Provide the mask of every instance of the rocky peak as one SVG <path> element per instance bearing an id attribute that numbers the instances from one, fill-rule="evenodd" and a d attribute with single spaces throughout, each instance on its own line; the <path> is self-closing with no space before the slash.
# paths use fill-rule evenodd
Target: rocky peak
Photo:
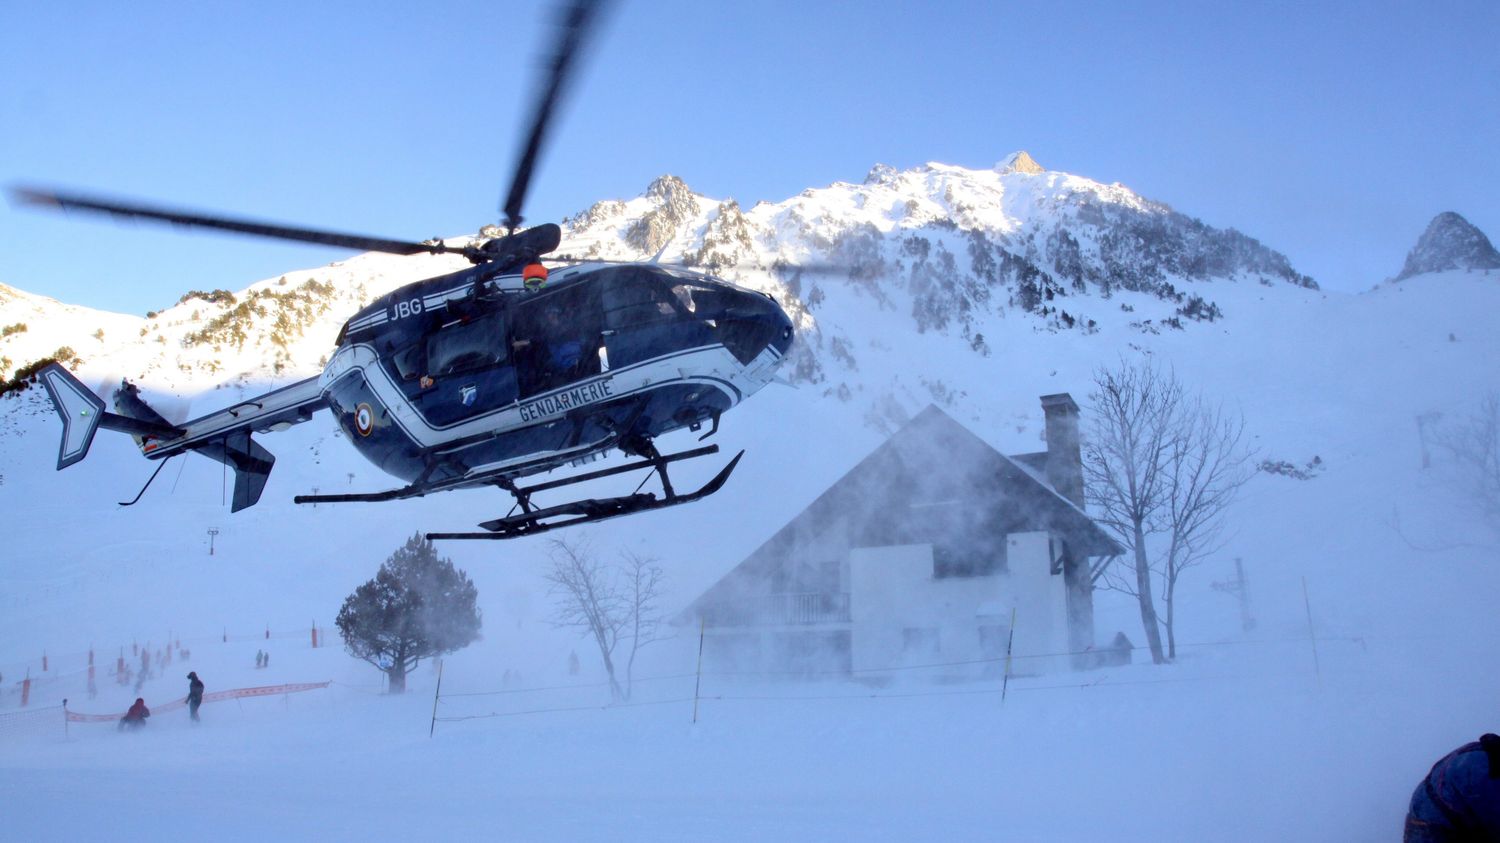
<path id="1" fill-rule="evenodd" d="M 691 202 L 695 203 L 691 189 L 679 178 L 670 174 L 664 174 L 651 182 L 644 195 L 657 204 L 673 205 Z"/>
<path id="2" fill-rule="evenodd" d="M 1487 269 L 1500 268 L 1500 254 L 1484 234 L 1460 215 L 1451 211 L 1438 214 L 1431 222 L 1407 257 L 1403 268 L 1394 280 L 1398 281 L 1419 274 L 1460 269 Z"/>
<path id="3" fill-rule="evenodd" d="M 588 231 L 625 213 L 626 209 L 625 203 L 617 200 L 603 200 L 592 205 L 587 209 L 563 221 L 565 226 L 570 226 L 575 233 Z"/>
<path id="4" fill-rule="evenodd" d="M 1038 174 L 1044 173 L 1045 169 L 1040 165 L 1025 151 L 1021 150 L 1013 153 L 998 163 L 995 169 L 1002 175 L 1013 173 Z"/>
<path id="5" fill-rule="evenodd" d="M 712 270 L 753 261 L 754 247 L 750 226 L 736 200 L 727 200 L 719 205 L 716 213 L 705 227 L 700 250 L 683 255 L 685 263 L 707 267 Z"/>
<path id="6" fill-rule="evenodd" d="M 898 174 L 897 169 L 882 163 L 876 163 L 868 172 L 863 182 L 866 185 L 891 185 L 895 180 Z"/>
<path id="7" fill-rule="evenodd" d="M 680 178 L 667 174 L 656 179 L 648 186 L 645 196 L 655 207 L 633 223 L 625 233 L 626 242 L 646 253 L 654 253 L 671 240 L 680 226 L 701 214 L 701 207 L 690 189 Z"/>

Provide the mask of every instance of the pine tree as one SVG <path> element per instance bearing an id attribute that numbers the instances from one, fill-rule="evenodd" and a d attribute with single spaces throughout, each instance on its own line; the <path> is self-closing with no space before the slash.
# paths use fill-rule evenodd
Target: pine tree
<path id="1" fill-rule="evenodd" d="M 459 650 L 479 638 L 481 614 L 476 605 L 478 591 L 464 572 L 455 568 L 449 559 L 438 557 L 433 544 L 418 533 L 392 554 L 380 568 L 375 578 L 360 586 L 345 601 L 335 621 L 349 653 L 376 666 L 388 675 L 391 694 L 404 692 L 406 674 L 417 667 L 421 660 Z"/>

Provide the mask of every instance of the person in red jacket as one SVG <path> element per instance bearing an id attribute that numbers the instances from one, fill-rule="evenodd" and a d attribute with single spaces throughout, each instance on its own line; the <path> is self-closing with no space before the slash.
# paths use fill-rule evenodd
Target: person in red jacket
<path id="1" fill-rule="evenodd" d="M 150 717 L 150 712 L 144 702 L 143 698 L 138 698 L 119 722 L 118 729 L 123 730 L 127 728 L 137 729 L 145 725 L 146 719 Z"/>

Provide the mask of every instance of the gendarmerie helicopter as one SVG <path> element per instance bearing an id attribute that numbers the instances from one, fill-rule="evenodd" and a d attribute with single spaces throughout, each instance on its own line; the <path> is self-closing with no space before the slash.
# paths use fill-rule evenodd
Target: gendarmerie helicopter
<path id="1" fill-rule="evenodd" d="M 520 230 L 521 207 L 547 125 L 600 2 L 579 0 L 565 10 L 562 31 L 504 207 L 508 234 L 475 244 L 416 243 L 290 227 L 29 188 L 12 191 L 21 203 L 405 255 L 458 253 L 474 267 L 413 283 L 372 302 L 345 322 L 322 374 L 176 425 L 151 408 L 127 380 L 113 394 L 113 411 L 60 364 L 49 364 L 37 372 L 64 424 L 58 470 L 84 459 L 98 428 L 131 434 L 147 459 L 160 460 L 193 450 L 234 469 L 233 512 L 258 502 L 275 460 L 251 435 L 283 430 L 329 408 L 348 439 L 369 460 L 407 485 L 371 494 L 297 495 L 295 503 L 390 501 L 457 489 L 497 486 L 515 497 L 510 515 L 481 523 L 482 532 L 429 533 L 431 539 L 503 539 L 695 501 L 719 490 L 744 454 L 740 452 L 700 489 L 679 493 L 667 476 L 670 463 L 716 453 L 717 445 L 662 455 L 652 440 L 679 428 L 718 430 L 720 415 L 769 382 L 793 342 L 792 321 L 772 298 L 700 272 L 664 265 L 584 263 L 546 269 L 538 260 L 559 246 L 562 229 L 551 223 Z M 663 493 L 640 493 L 539 506 L 534 494 L 642 469 L 656 472 Z M 623 464 L 523 487 L 520 478 L 591 460 L 614 448 L 634 459 Z"/>

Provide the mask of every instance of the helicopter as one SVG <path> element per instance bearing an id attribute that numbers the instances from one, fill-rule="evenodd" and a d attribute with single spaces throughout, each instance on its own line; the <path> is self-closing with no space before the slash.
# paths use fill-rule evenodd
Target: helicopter
<path id="1" fill-rule="evenodd" d="M 578 0 L 563 10 L 561 30 L 503 208 L 507 233 L 477 243 L 411 242 L 275 224 L 36 188 L 13 188 L 13 197 L 22 204 L 394 254 L 459 254 L 473 266 L 406 285 L 365 305 L 344 323 L 322 373 L 180 424 L 171 423 L 147 403 L 127 379 L 113 392 L 113 409 L 56 361 L 35 372 L 64 423 L 57 470 L 84 460 L 99 428 L 131 434 L 146 459 L 162 461 L 191 450 L 233 470 L 232 513 L 258 503 L 276 458 L 251 437 L 281 431 L 329 409 L 347 440 L 369 461 L 405 485 L 375 493 L 295 495 L 298 504 L 392 501 L 457 489 L 500 488 L 514 499 L 509 514 L 480 523 L 478 532 L 427 533 L 429 539 L 506 539 L 692 502 L 719 491 L 745 453 L 741 450 L 701 488 L 679 492 L 670 481 L 669 465 L 717 453 L 717 444 L 663 455 L 653 440 L 679 428 L 717 433 L 721 415 L 773 380 L 795 337 L 790 318 L 772 297 L 693 269 L 655 263 L 570 263 L 549 268 L 540 259 L 560 246 L 562 229 L 552 222 L 521 229 L 522 207 L 549 121 L 603 0 Z M 635 493 L 539 505 L 534 495 L 632 471 L 648 472 Z M 522 478 L 592 461 L 617 448 L 630 460 L 622 464 L 527 485 Z M 662 493 L 640 492 L 654 472 Z"/>

